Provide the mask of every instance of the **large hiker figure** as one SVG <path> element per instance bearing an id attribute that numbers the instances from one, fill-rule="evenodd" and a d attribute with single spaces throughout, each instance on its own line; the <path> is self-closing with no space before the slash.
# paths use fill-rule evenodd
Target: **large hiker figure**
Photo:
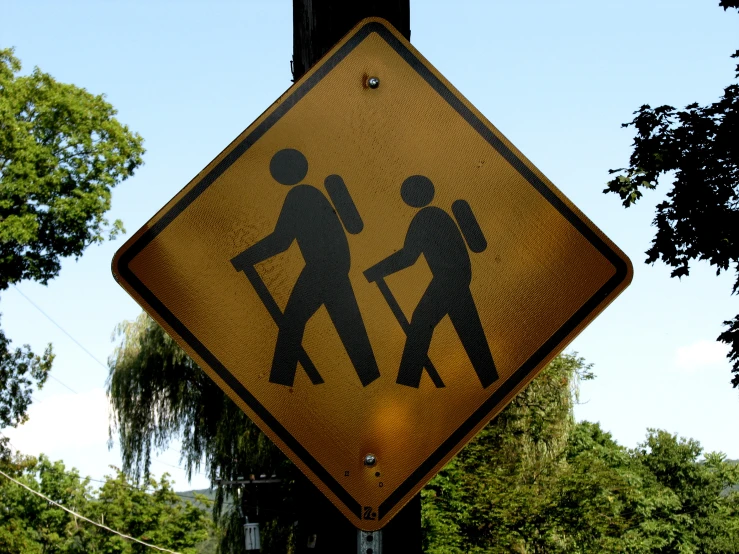
<path id="1" fill-rule="evenodd" d="M 467 201 L 459 200 L 453 204 L 452 210 L 460 225 L 445 211 L 437 207 L 428 206 L 434 197 L 434 185 L 426 176 L 416 175 L 406 179 L 401 186 L 401 197 L 408 206 L 421 208 L 411 221 L 402 249 L 363 272 L 369 282 L 378 281 L 391 274 L 413 265 L 423 253 L 433 277 L 412 315 L 396 383 L 418 388 L 424 367 L 428 359 L 428 352 L 434 329 L 444 316 L 448 314 L 484 389 L 499 378 L 470 289 L 472 274 L 467 245 L 478 253 L 486 248 L 487 244 Z"/>
<path id="2" fill-rule="evenodd" d="M 231 262 L 236 269 L 248 273 L 257 264 L 288 249 L 293 242 L 297 240 L 305 265 L 292 290 L 283 314 L 275 320 L 279 327 L 269 382 L 289 386 L 293 385 L 298 362 L 308 371 L 314 384 L 323 382 L 313 366 L 309 371 L 304 360 L 310 362 L 301 345 L 306 324 L 311 317 L 321 306 L 325 306 L 361 382 L 365 386 L 377 379 L 380 375 L 348 274 L 350 269 L 350 251 L 342 222 L 350 233 L 361 232 L 363 223 L 341 177 L 333 175 L 326 178 L 325 185 L 334 206 L 319 189 L 307 184 L 298 184 L 307 176 L 308 162 L 300 150 L 284 149 L 274 155 L 270 163 L 271 176 L 279 183 L 291 187 L 285 199 L 273 232 L 233 258 Z M 262 299 L 265 305 L 275 303 L 271 297 Z M 260 296 L 270 295 L 262 284 Z"/>

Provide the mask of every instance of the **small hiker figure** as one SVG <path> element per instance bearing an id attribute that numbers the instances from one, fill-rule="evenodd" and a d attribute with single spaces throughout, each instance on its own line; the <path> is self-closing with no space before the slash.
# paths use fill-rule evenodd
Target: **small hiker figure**
<path id="1" fill-rule="evenodd" d="M 319 189 L 307 184 L 299 184 L 308 173 L 308 162 L 300 151 L 293 149 L 282 149 L 274 155 L 270 163 L 270 173 L 278 183 L 292 187 L 286 197 L 273 232 L 233 258 L 231 262 L 237 271 L 244 271 L 277 323 L 279 328 L 270 376 L 270 382 L 292 387 L 299 360 L 315 385 L 323 382 L 301 346 L 306 323 L 321 306 L 325 306 L 363 386 L 366 386 L 380 376 L 379 371 L 348 275 L 350 267 L 350 251 L 344 228 L 354 235 L 362 230 L 363 223 L 341 177 L 335 174 L 326 178 L 325 185 L 334 206 Z M 292 290 L 283 315 L 279 313 L 279 309 L 261 280 L 255 284 L 253 266 L 286 250 L 294 241 L 298 243 L 305 265 Z"/>
<path id="2" fill-rule="evenodd" d="M 473 252 L 482 252 L 488 245 L 468 203 L 462 199 L 453 202 L 452 211 L 458 223 L 441 208 L 428 206 L 434 197 L 434 186 L 431 180 L 421 174 L 406 178 L 401 187 L 401 197 L 407 205 L 420 209 L 411 222 L 402 249 L 366 270 L 364 274 L 369 282 L 381 281 L 386 276 L 413 265 L 423 253 L 433 277 L 414 311 L 406 332 L 407 336 L 396 383 L 418 388 L 424 368 L 428 360 L 428 352 L 434 329 L 444 316 L 448 314 L 483 387 L 486 388 L 499 378 L 470 289 L 471 277 L 471 264 L 467 244 Z"/>

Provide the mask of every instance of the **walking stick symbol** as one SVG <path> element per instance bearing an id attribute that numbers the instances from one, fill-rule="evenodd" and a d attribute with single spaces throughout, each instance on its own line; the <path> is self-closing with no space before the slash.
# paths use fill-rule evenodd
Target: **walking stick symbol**
<path id="1" fill-rule="evenodd" d="M 279 328 L 281 326 L 283 315 L 279 307 L 256 270 L 253 266 L 240 267 L 258 295 L 271 316 Z M 324 381 L 301 344 L 298 353 L 298 360 L 313 384 L 315 385 L 324 383 Z"/>
<path id="2" fill-rule="evenodd" d="M 380 291 L 399 323 L 404 332 L 408 335 L 410 325 L 406 317 L 382 276 L 375 281 Z M 424 363 L 424 367 L 428 373 L 434 384 L 438 388 L 442 388 L 446 386 L 427 355 Z"/>

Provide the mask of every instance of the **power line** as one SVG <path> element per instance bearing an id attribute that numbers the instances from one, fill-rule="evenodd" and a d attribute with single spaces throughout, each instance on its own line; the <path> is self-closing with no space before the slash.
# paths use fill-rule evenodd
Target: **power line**
<path id="1" fill-rule="evenodd" d="M 23 297 L 43 315 L 67 336 L 91 358 L 107 371 L 108 369 L 107 365 L 102 362 L 98 359 L 87 349 L 68 332 L 27 296 L 15 285 L 13 285 L 14 289 Z"/>
<path id="2" fill-rule="evenodd" d="M 186 471 L 186 469 L 179 466 L 174 465 L 167 462 L 165 462 L 157 458 L 153 458 L 152 461 L 166 466 L 184 471 Z M 198 473 L 200 472 L 196 472 L 196 474 Z"/>
<path id="3" fill-rule="evenodd" d="M 0 475 L 2 475 L 19 486 L 36 495 L 42 498 L 48 502 L 69 513 L 85 521 L 123 538 L 138 543 L 147 547 L 172 554 L 180 554 L 178 552 L 154 545 L 122 533 L 100 523 L 98 523 L 56 502 L 48 497 L 17 480 L 0 470 Z"/>
<path id="4" fill-rule="evenodd" d="M 47 373 L 48 377 L 50 377 L 57 382 L 70 391 L 75 394 L 79 394 L 79 393 L 67 385 L 56 377 L 51 373 Z"/>
<path id="5" fill-rule="evenodd" d="M 87 353 L 92 356 L 89 351 L 88 351 L 66 331 L 58 324 L 52 319 L 37 305 L 32 301 L 23 293 L 18 289 L 16 285 L 13 285 L 16 291 L 22 296 L 46 317 L 59 328 Z M 47 375 L 64 387 L 76 394 L 78 394 L 77 392 L 52 374 L 48 373 Z M 98 359 L 94 360 L 100 363 Z"/>

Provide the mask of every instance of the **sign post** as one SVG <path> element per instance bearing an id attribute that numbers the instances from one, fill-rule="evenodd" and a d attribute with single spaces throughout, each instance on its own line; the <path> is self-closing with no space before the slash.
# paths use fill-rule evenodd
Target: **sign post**
<path id="1" fill-rule="evenodd" d="M 429 480 L 629 284 L 633 270 L 625 255 L 385 20 L 365 19 L 253 123 L 121 248 L 112 267 L 118 281 L 290 458 L 357 529 L 380 531 Z"/>

